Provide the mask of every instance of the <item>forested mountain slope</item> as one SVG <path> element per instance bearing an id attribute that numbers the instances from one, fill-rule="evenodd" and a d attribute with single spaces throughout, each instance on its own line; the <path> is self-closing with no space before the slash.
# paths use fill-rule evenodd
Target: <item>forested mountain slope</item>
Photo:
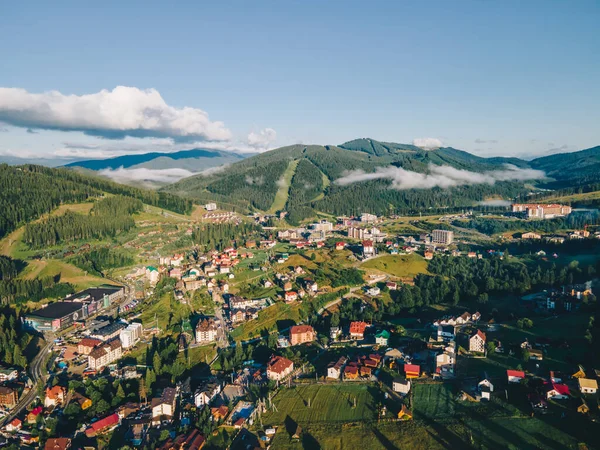
<path id="1" fill-rule="evenodd" d="M 50 212 L 61 204 L 82 202 L 90 198 L 101 196 L 104 192 L 121 195 L 139 200 L 144 203 L 183 213 L 191 211 L 192 201 L 164 192 L 153 192 L 122 185 L 101 178 L 86 176 L 67 169 L 49 168 L 35 165 L 11 166 L 2 163 L 0 167 L 0 232 L 0 238 L 26 223 Z"/>

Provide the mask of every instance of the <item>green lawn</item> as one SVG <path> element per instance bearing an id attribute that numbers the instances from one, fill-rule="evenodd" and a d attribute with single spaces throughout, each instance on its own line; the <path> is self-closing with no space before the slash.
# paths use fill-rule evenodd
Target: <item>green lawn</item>
<path id="1" fill-rule="evenodd" d="M 386 255 L 376 258 L 367 261 L 359 266 L 363 269 L 372 269 L 383 272 L 396 277 L 404 279 L 412 279 L 419 274 L 427 273 L 427 260 L 416 254 L 412 254 L 410 255 Z"/>
<path id="2" fill-rule="evenodd" d="M 289 325 L 292 321 L 294 324 L 300 321 L 300 304 L 288 304 L 279 302 L 260 311 L 257 319 L 245 323 L 235 329 L 230 335 L 236 340 L 246 340 L 260 336 L 261 332 L 266 329 L 272 331 L 278 328 L 278 322 L 282 325 Z"/>
<path id="3" fill-rule="evenodd" d="M 415 418 L 435 419 L 436 418 L 446 418 L 453 415 L 455 410 L 455 401 L 451 386 L 446 383 L 415 383 L 413 387 L 413 406 Z"/>
<path id="4" fill-rule="evenodd" d="M 372 385 L 360 384 L 331 384 L 326 385 L 314 385 L 298 386 L 290 388 L 282 388 L 273 399 L 278 411 L 270 411 L 263 415 L 263 423 L 273 425 L 284 425 L 287 417 L 302 425 L 311 423 L 332 422 L 346 422 L 372 420 L 377 417 L 377 404 L 380 393 L 378 388 Z M 354 399 L 356 399 L 356 407 L 354 407 Z"/>

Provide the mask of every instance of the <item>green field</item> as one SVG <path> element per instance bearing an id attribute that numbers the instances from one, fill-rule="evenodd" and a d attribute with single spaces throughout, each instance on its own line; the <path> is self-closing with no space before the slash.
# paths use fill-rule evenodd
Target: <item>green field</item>
<path id="1" fill-rule="evenodd" d="M 300 160 L 294 160 L 289 163 L 287 168 L 284 173 L 280 183 L 274 200 L 268 212 L 268 213 L 272 214 L 276 212 L 284 209 L 288 199 L 290 185 L 297 166 Z"/>
<path id="2" fill-rule="evenodd" d="M 361 269 L 373 269 L 403 279 L 412 279 L 419 274 L 427 273 L 427 263 L 425 259 L 420 256 L 415 254 L 409 255 L 386 255 L 366 261 L 366 262 L 360 265 Z"/>
<path id="3" fill-rule="evenodd" d="M 279 302 L 260 311 L 257 319 L 245 323 L 236 328 L 230 335 L 236 340 L 246 340 L 260 336 L 262 331 L 267 330 L 272 331 L 278 328 L 278 322 L 286 323 L 289 327 L 289 323 L 293 322 L 294 324 L 300 321 L 300 304 L 288 304 Z"/>
<path id="4" fill-rule="evenodd" d="M 424 418 L 429 419 L 442 418 L 446 418 L 453 415 L 455 410 L 455 402 L 452 391 L 452 387 L 448 384 L 444 383 L 415 383 L 413 387 L 413 406 L 415 418 Z"/>
<path id="5" fill-rule="evenodd" d="M 291 388 L 282 388 L 273 399 L 278 411 L 270 411 L 263 415 L 263 423 L 273 425 L 284 425 L 287 417 L 302 425 L 314 423 L 329 422 L 345 422 L 374 420 L 377 416 L 377 402 L 380 391 L 375 386 L 362 384 L 328 384 L 326 385 L 314 385 L 298 386 Z M 354 399 L 356 399 L 356 407 L 354 407 Z"/>

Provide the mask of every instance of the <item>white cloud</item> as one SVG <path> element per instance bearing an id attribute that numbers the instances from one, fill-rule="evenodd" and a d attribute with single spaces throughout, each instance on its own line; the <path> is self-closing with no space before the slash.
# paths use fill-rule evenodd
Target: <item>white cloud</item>
<path id="1" fill-rule="evenodd" d="M 415 138 L 413 141 L 413 145 L 426 150 L 434 150 L 444 146 L 443 145 L 442 141 L 436 138 Z"/>
<path id="2" fill-rule="evenodd" d="M 245 178 L 246 183 L 250 185 L 255 185 L 260 186 L 264 184 L 264 177 L 262 176 L 252 177 L 248 175 Z"/>
<path id="3" fill-rule="evenodd" d="M 190 107 L 177 108 L 167 104 L 156 89 L 141 90 L 135 87 L 118 86 L 111 91 L 105 89 L 97 93 L 81 95 L 66 95 L 56 91 L 41 93 L 31 93 L 21 88 L 0 88 L 0 121 L 16 126 L 25 128 L 70 131 L 80 131 L 86 134 L 106 138 L 121 139 L 126 136 L 145 137 L 168 137 L 182 141 L 219 141 L 231 139 L 231 133 L 222 122 L 210 120 L 208 114 L 202 110 Z"/>
<path id="4" fill-rule="evenodd" d="M 150 183 L 154 182 L 159 183 L 173 183 L 187 177 L 194 175 L 194 173 L 185 169 L 178 168 L 164 169 L 154 169 L 142 168 L 126 169 L 123 167 L 116 169 L 104 169 L 98 172 L 99 174 L 112 179 L 117 182 L 126 184 L 131 182 Z"/>
<path id="5" fill-rule="evenodd" d="M 335 181 L 338 185 L 346 185 L 358 182 L 380 179 L 386 179 L 391 180 L 391 187 L 398 190 L 415 189 L 428 189 L 436 187 L 447 188 L 463 185 L 480 184 L 493 184 L 497 181 L 520 181 L 545 178 L 544 171 L 529 169 L 521 169 L 511 165 L 505 165 L 505 169 L 478 173 L 454 168 L 450 166 L 441 166 L 430 164 L 428 173 L 422 173 L 410 171 L 393 166 L 378 168 L 374 173 L 367 173 L 361 170 L 347 172 L 340 178 Z"/>
<path id="6" fill-rule="evenodd" d="M 248 145 L 254 148 L 258 148 L 263 149 L 268 148 L 277 138 L 277 134 L 275 130 L 271 128 L 266 128 L 256 133 L 257 132 L 252 132 L 248 134 L 247 139 Z"/>

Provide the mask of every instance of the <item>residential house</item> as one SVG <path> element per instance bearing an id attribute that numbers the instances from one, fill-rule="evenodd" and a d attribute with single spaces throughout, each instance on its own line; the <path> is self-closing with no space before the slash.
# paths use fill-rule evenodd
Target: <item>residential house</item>
<path id="1" fill-rule="evenodd" d="M 110 431 L 118 426 L 120 422 L 120 418 L 118 414 L 114 413 L 95 422 L 91 423 L 89 427 L 85 431 L 86 436 L 90 438 L 106 432 Z"/>
<path id="2" fill-rule="evenodd" d="M 179 267 L 175 267 L 169 271 L 169 276 L 170 278 L 174 278 L 180 280 L 181 280 L 183 274 L 181 269 Z"/>
<path id="3" fill-rule="evenodd" d="M 19 431 L 22 427 L 22 421 L 18 418 L 14 418 L 11 422 L 6 425 L 6 431 L 10 433 Z"/>
<path id="4" fill-rule="evenodd" d="M 407 406 L 403 404 L 398 414 L 398 419 L 405 420 L 409 420 L 413 418 L 412 412 L 407 408 Z"/>
<path id="5" fill-rule="evenodd" d="M 213 319 L 206 319 L 199 321 L 196 327 L 195 334 L 196 342 L 199 344 L 207 344 L 215 341 L 217 337 L 218 327 L 216 323 Z"/>
<path id="6" fill-rule="evenodd" d="M 456 324 L 458 325 L 462 325 L 470 322 L 471 318 L 471 313 L 470 315 L 467 311 L 460 316 L 456 318 Z"/>
<path id="7" fill-rule="evenodd" d="M 369 326 L 366 322 L 360 321 L 353 321 L 355 322 L 351 322 L 349 332 L 350 330 L 350 335 L 351 339 L 355 339 L 360 340 L 364 339 L 364 335 L 365 331 Z"/>
<path id="8" fill-rule="evenodd" d="M 18 395 L 17 390 L 11 387 L 7 386 L 0 386 L 0 406 L 11 408 L 17 404 L 18 400 Z"/>
<path id="9" fill-rule="evenodd" d="M 71 401 L 73 401 L 77 402 L 82 410 L 85 410 L 92 406 L 93 403 L 92 400 L 82 395 L 77 392 L 75 392 L 72 397 Z"/>
<path id="10" fill-rule="evenodd" d="M 151 403 L 152 411 L 152 425 L 156 426 L 166 422 L 170 422 L 173 420 L 175 412 L 177 397 L 177 389 L 168 387 L 163 390 L 161 397 L 153 398 Z"/>
<path id="11" fill-rule="evenodd" d="M 221 405 L 223 406 L 211 408 L 211 414 L 213 421 L 219 421 L 224 420 L 227 416 L 229 412 L 229 408 L 227 406 Z"/>
<path id="12" fill-rule="evenodd" d="M 454 372 L 456 360 L 454 349 L 451 351 L 445 351 L 437 355 L 436 356 L 436 372 L 439 376 L 444 377 L 449 377 L 454 375 Z"/>
<path id="13" fill-rule="evenodd" d="M 309 325 L 295 325 L 290 328 L 290 344 L 293 346 L 310 342 L 314 341 L 316 337 L 316 333 L 313 327 Z"/>
<path id="14" fill-rule="evenodd" d="M 424 254 L 424 258 L 427 260 L 432 260 L 434 255 L 434 252 L 430 250 L 425 250 Z"/>
<path id="15" fill-rule="evenodd" d="M 516 370 L 507 370 L 507 374 L 508 382 L 511 383 L 520 383 L 525 377 L 525 372 Z"/>
<path id="16" fill-rule="evenodd" d="M 31 424 L 35 424 L 37 421 L 38 416 L 43 412 L 43 410 L 42 406 L 38 406 L 34 408 L 27 414 L 26 418 L 26 422 L 31 425 Z"/>
<path id="17" fill-rule="evenodd" d="M 293 286 L 291 282 L 290 281 L 286 281 L 283 286 L 284 291 L 291 291 Z"/>
<path id="18" fill-rule="evenodd" d="M 586 402 L 584 398 L 581 398 L 577 401 L 579 401 L 579 404 L 576 411 L 582 414 L 588 414 L 590 410 L 590 409 Z"/>
<path id="19" fill-rule="evenodd" d="M 392 387 L 393 391 L 401 394 L 406 395 L 410 392 L 411 386 L 411 381 L 407 379 L 400 378 L 396 378 L 393 380 Z"/>
<path id="20" fill-rule="evenodd" d="M 333 340 L 337 340 L 340 335 L 341 335 L 342 331 L 340 327 L 330 327 L 330 339 Z"/>
<path id="21" fill-rule="evenodd" d="M 362 243 L 363 256 L 366 257 L 372 256 L 376 253 L 375 252 L 374 244 L 372 240 L 363 240 Z"/>
<path id="22" fill-rule="evenodd" d="M 206 285 L 207 283 L 205 278 L 199 278 L 201 279 L 188 280 L 184 281 L 184 286 L 186 291 L 194 291 L 199 289 Z"/>
<path id="23" fill-rule="evenodd" d="M 546 395 L 547 399 L 565 399 L 569 398 L 570 391 L 567 385 L 558 383 L 546 382 L 544 388 L 545 386 Z"/>
<path id="24" fill-rule="evenodd" d="M 294 366 L 293 362 L 290 360 L 281 356 L 273 356 L 269 361 L 267 365 L 267 378 L 271 380 L 280 381 L 282 380 L 292 373 Z"/>
<path id="25" fill-rule="evenodd" d="M 420 376 L 420 367 L 419 365 L 411 364 L 405 364 L 404 366 L 404 370 L 406 378 L 410 379 L 411 378 L 419 378 Z"/>
<path id="26" fill-rule="evenodd" d="M 318 292 L 318 283 L 312 280 L 305 280 L 304 284 L 305 288 L 309 293 L 313 293 L 313 294 Z"/>
<path id="27" fill-rule="evenodd" d="M 44 450 L 67 450 L 71 448 L 71 439 L 62 437 L 60 438 L 50 438 L 45 442 Z"/>
<path id="28" fill-rule="evenodd" d="M 285 301 L 288 302 L 292 302 L 296 300 L 297 300 L 298 296 L 297 292 L 293 291 L 289 291 L 285 292 Z"/>
<path id="29" fill-rule="evenodd" d="M 350 379 L 348 380 L 357 379 L 359 375 L 359 366 L 354 363 L 349 363 L 344 369 L 344 379 Z"/>
<path id="30" fill-rule="evenodd" d="M 481 330 L 477 330 L 469 339 L 469 352 L 478 352 L 482 353 L 485 352 L 486 336 Z"/>
<path id="31" fill-rule="evenodd" d="M 578 378 L 578 382 L 580 391 L 583 394 L 594 394 L 597 392 L 598 388 L 598 384 L 597 380 L 593 379 L 583 378 Z"/>
<path id="32" fill-rule="evenodd" d="M 147 266 L 146 269 L 145 275 L 150 284 L 154 285 L 158 283 L 160 276 L 160 274 L 157 268 L 153 266 Z"/>
<path id="33" fill-rule="evenodd" d="M 380 295 L 381 292 L 379 288 L 380 287 L 374 286 L 367 289 L 367 294 L 370 296 L 374 297 Z"/>
<path id="34" fill-rule="evenodd" d="M 343 250 L 345 248 L 346 244 L 345 242 L 339 241 L 341 242 L 336 242 L 335 246 L 335 250 Z"/>
<path id="35" fill-rule="evenodd" d="M 390 290 L 397 290 L 398 288 L 398 287 L 397 283 L 392 281 L 388 281 L 387 283 L 386 281 L 386 287 Z"/>
<path id="36" fill-rule="evenodd" d="M 332 379 L 336 379 L 339 380 L 341 376 L 344 367 L 347 362 L 347 358 L 343 356 L 342 355 L 336 363 L 332 363 L 328 366 L 327 377 Z"/>
<path id="37" fill-rule="evenodd" d="M 529 352 L 529 359 L 532 360 L 539 361 L 543 360 L 543 353 L 541 350 L 535 349 L 530 349 Z"/>
<path id="38" fill-rule="evenodd" d="M 57 385 L 51 388 L 47 387 L 45 393 L 44 406 L 47 408 L 54 407 L 64 402 L 66 394 L 66 389 L 61 386 Z"/>
<path id="39" fill-rule="evenodd" d="M 523 233 L 521 236 L 522 239 L 537 239 L 537 240 L 541 239 L 542 236 L 540 234 L 533 232 L 525 232 L 527 233 Z"/>
<path id="40" fill-rule="evenodd" d="M 490 400 L 491 398 L 491 394 L 494 390 L 494 386 L 491 382 L 487 376 L 485 378 L 478 383 L 478 389 L 481 395 L 482 400 L 483 399 Z"/>
<path id="41" fill-rule="evenodd" d="M 385 330 L 380 330 L 375 336 L 375 340 L 377 345 L 383 346 L 387 346 L 390 338 L 390 334 L 389 331 Z"/>

